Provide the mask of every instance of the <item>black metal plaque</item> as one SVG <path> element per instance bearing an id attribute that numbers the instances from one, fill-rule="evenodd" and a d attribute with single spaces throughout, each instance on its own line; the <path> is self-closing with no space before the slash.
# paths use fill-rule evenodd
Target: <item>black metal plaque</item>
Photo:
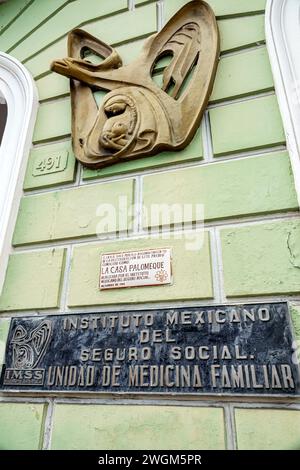
<path id="1" fill-rule="evenodd" d="M 261 304 L 163 309 L 126 312 L 61 315 L 40 317 L 13 318 L 8 337 L 5 362 L 2 370 L 0 388 L 6 390 L 53 392 L 159 393 L 202 394 L 232 394 L 299 395 L 299 368 L 296 359 L 287 303 Z"/>

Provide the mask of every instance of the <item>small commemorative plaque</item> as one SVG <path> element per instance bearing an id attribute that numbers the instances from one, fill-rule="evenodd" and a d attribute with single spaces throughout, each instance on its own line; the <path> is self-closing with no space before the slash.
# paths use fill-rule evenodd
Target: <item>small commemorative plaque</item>
<path id="1" fill-rule="evenodd" d="M 165 285 L 171 283 L 171 248 L 162 248 L 160 249 L 150 249 L 135 251 L 108 253 L 103 253 L 101 257 L 100 278 L 100 290 L 127 288 L 131 287 L 154 286 Z"/>
<path id="2" fill-rule="evenodd" d="M 38 317 L 16 317 L 12 319 L 7 342 L 5 360 L 0 379 L 0 391 L 37 392 L 64 392 L 76 394 L 81 392 L 142 394 L 227 395 L 280 395 L 299 396 L 299 366 L 297 360 L 296 343 L 293 338 L 288 307 L 286 303 L 264 303 L 266 304 L 234 305 L 109 312 L 105 313 L 73 314 Z"/>

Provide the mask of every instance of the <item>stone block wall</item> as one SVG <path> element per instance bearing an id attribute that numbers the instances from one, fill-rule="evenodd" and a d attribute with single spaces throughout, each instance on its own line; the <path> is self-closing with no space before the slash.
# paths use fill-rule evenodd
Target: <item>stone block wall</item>
<path id="1" fill-rule="evenodd" d="M 82 28 L 115 47 L 126 64 L 138 54 L 145 38 L 154 33 L 187 1 L 181 0 L 148 1 L 56 0 L 11 0 L 0 6 L 0 49 L 19 59 L 33 75 L 38 89 L 40 103 L 21 201 L 4 288 L 0 300 L 0 360 L 3 353 L 10 317 L 16 315 L 39 315 L 70 312 L 100 312 L 158 306 L 219 304 L 224 303 L 287 300 L 293 313 L 295 332 L 299 337 L 300 299 L 300 222 L 294 182 L 265 42 L 264 16 L 265 0 L 207 0 L 217 16 L 221 40 L 221 55 L 214 89 L 202 123 L 191 144 L 182 152 L 164 152 L 157 156 L 119 164 L 98 171 L 85 169 L 75 161 L 71 144 L 71 112 L 68 80 L 48 70 L 51 62 L 66 55 L 67 33 L 76 26 Z M 9 397 L 2 394 L 0 398 L 0 449 L 20 448 L 85 449 L 167 448 L 176 449 L 300 449 L 300 406 L 298 400 L 201 398 L 197 400 L 128 399 L 90 398 Z M 172 247 L 174 283 L 168 286 L 99 291 L 100 253 L 163 246 Z M 161 204 L 204 205 L 204 229 L 192 232 L 198 220 L 196 212 L 173 212 L 167 224 L 151 217 L 151 209 Z M 116 210 L 117 220 L 108 231 L 103 229 L 98 209 L 100 204 L 109 204 Z M 196 251 L 186 250 L 186 237 L 180 237 L 183 223 L 196 238 L 204 238 L 200 248 Z M 95 98 L 100 102 L 103 95 L 99 92 Z M 120 199 L 127 204 L 120 208 Z"/>

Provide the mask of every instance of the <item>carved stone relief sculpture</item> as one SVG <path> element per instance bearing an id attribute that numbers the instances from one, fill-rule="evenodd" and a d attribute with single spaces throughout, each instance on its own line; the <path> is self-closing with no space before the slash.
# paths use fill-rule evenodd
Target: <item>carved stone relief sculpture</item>
<path id="1" fill-rule="evenodd" d="M 209 98 L 213 86 L 219 55 L 219 38 L 216 20 L 212 9 L 202 0 L 194 0 L 180 9 L 160 32 L 147 39 L 139 57 L 128 65 L 123 66 L 121 57 L 113 48 L 80 29 L 76 29 L 70 32 L 68 38 L 68 58 L 54 61 L 51 66 L 51 70 L 70 78 L 72 113 L 72 132 L 74 153 L 78 160 L 87 167 L 97 169 L 116 163 L 153 155 L 165 150 L 181 150 L 189 144 L 198 128 Z M 165 60 L 161 86 L 154 81 L 153 76 Z M 99 108 L 93 93 L 98 90 L 108 91 Z M 98 65 L 86 60 L 87 52 L 100 56 L 102 60 Z"/>

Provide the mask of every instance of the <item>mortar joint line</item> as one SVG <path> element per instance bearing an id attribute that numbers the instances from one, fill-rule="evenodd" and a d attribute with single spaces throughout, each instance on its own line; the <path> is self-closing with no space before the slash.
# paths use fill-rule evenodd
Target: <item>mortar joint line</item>
<path id="1" fill-rule="evenodd" d="M 37 317 L 46 315 L 71 314 L 85 314 L 89 313 L 93 314 L 110 313 L 115 312 L 120 310 L 120 304 L 109 304 L 103 306 L 100 304 L 96 306 L 90 305 L 74 307 L 74 305 L 63 310 L 57 308 L 41 309 L 31 310 L 33 309 L 26 309 L 15 311 L 2 311 L 1 318 L 8 319 L 15 317 L 22 317 L 26 316 L 31 317 Z M 122 304 L 122 311 L 126 312 L 129 311 L 152 310 L 156 310 L 162 308 L 182 308 L 215 306 L 219 306 L 220 302 L 213 299 L 201 299 L 195 300 L 189 300 L 181 301 L 177 299 L 173 300 L 168 300 L 157 302 L 149 301 L 133 304 L 132 303 Z M 222 305 L 240 305 L 260 303 L 288 302 L 290 304 L 300 303 L 300 299 L 299 295 L 272 295 L 268 296 L 264 295 L 250 296 L 246 296 L 242 297 L 236 297 L 225 301 Z"/>
<path id="2" fill-rule="evenodd" d="M 269 401 L 266 401 L 266 396 L 258 396 L 254 397 L 246 396 L 242 397 L 242 401 L 237 402 L 229 396 L 224 395 L 223 397 L 217 396 L 214 398 L 204 395 L 196 400 L 192 400 L 188 397 L 183 398 L 182 396 L 178 398 L 158 397 L 151 395 L 139 397 L 133 397 L 129 395 L 128 397 L 122 396 L 117 396 L 118 404 L 122 405 L 126 405 L 134 403 L 137 405 L 150 405 L 155 404 L 168 406 L 211 407 L 224 408 L 229 405 L 231 416 L 232 424 L 235 425 L 234 413 L 236 409 L 279 410 L 289 410 L 300 411 L 300 406 L 299 397 L 294 396 L 292 401 L 281 401 L 284 397 L 268 396 Z M 36 396 L 35 392 L 15 395 L 2 392 L 0 398 L 0 403 L 39 403 L 57 405 L 55 404 L 73 403 L 84 404 L 88 405 L 92 403 L 99 405 L 103 405 L 116 403 L 116 395 L 98 397 L 98 395 L 86 397 L 82 396 L 67 396 L 60 392 L 51 396 Z"/>
<path id="3" fill-rule="evenodd" d="M 207 109 L 204 114 L 202 128 L 203 149 L 204 157 L 204 161 L 207 162 L 213 162 L 214 160 L 213 144 L 212 139 L 210 120 L 209 116 L 209 112 Z"/>
<path id="4" fill-rule="evenodd" d="M 272 96 L 277 97 L 274 89 L 271 89 L 267 91 L 259 92 L 249 95 L 224 99 L 220 101 L 210 103 L 207 108 L 208 111 L 213 109 L 220 108 L 228 106 L 247 102 L 255 100 L 256 101 L 260 99 Z"/>
<path id="5" fill-rule="evenodd" d="M 80 187 L 82 183 L 83 171 L 83 167 L 81 163 L 82 162 L 77 161 L 75 164 L 75 165 L 77 164 L 76 172 L 76 176 L 74 182 L 74 187 Z"/>
<path id="6" fill-rule="evenodd" d="M 212 277 L 214 297 L 215 301 L 221 303 L 222 301 L 222 291 L 220 281 L 219 271 L 218 256 L 218 251 L 216 237 L 216 230 L 214 227 L 210 232 L 210 247 L 211 257 Z"/>
<path id="7" fill-rule="evenodd" d="M 66 247 L 65 264 L 63 272 L 62 286 L 61 288 L 60 311 L 65 311 L 67 307 L 67 299 L 69 283 L 70 272 L 71 268 L 72 254 L 72 247 L 71 245 Z"/>
<path id="8" fill-rule="evenodd" d="M 51 442 L 53 426 L 54 405 L 54 399 L 51 398 L 46 401 L 47 404 L 48 402 L 46 416 L 44 426 L 44 432 L 43 439 L 42 450 L 50 450 L 51 446 Z"/>
<path id="9" fill-rule="evenodd" d="M 143 176 L 140 175 L 138 179 L 138 198 L 136 202 L 137 204 L 137 208 L 138 212 L 137 216 L 138 218 L 137 225 L 138 233 L 142 234 L 143 232 L 144 234 L 143 223 L 143 214 L 144 216 L 143 209 Z"/>
<path id="10" fill-rule="evenodd" d="M 226 302 L 227 299 L 225 294 L 224 277 L 223 257 L 222 254 L 222 244 L 219 227 L 215 227 L 214 230 L 214 238 L 216 251 L 217 263 L 217 270 L 218 282 L 220 299 L 221 303 Z"/>
<path id="11" fill-rule="evenodd" d="M 160 168 L 150 168 L 139 171 L 139 170 L 127 173 L 123 175 L 112 175 L 112 176 L 89 180 L 84 180 L 81 178 L 80 186 L 90 186 L 127 180 L 127 179 L 131 179 L 137 176 L 152 175 L 176 171 L 181 169 L 196 168 L 200 168 L 209 165 L 217 165 L 221 163 L 236 161 L 246 158 L 254 158 L 262 155 L 287 151 L 286 147 L 278 144 L 277 146 L 267 147 L 250 151 L 241 152 L 237 152 L 227 155 L 219 156 L 210 161 L 206 159 L 189 162 L 179 162 L 171 165 L 163 166 Z M 75 182 L 68 184 L 64 183 L 58 184 L 52 187 L 47 187 L 27 190 L 24 194 L 25 197 L 47 193 L 51 193 L 60 190 L 65 191 L 76 187 Z"/>
<path id="12" fill-rule="evenodd" d="M 289 221 L 297 221 L 300 219 L 298 210 L 294 212 L 282 212 L 250 217 L 242 217 L 230 219 L 223 219 L 219 221 L 205 222 L 201 228 L 198 228 L 193 224 L 184 223 L 184 228 L 182 223 L 175 224 L 171 229 L 167 226 L 157 227 L 151 227 L 147 230 L 142 229 L 138 232 L 125 230 L 117 233 L 113 233 L 106 235 L 102 235 L 87 236 L 80 238 L 71 238 L 64 240 L 55 240 L 30 243 L 12 247 L 12 253 L 24 253 L 34 251 L 43 251 L 55 248 L 67 248 L 70 246 L 85 246 L 92 245 L 96 243 L 100 243 L 104 245 L 114 242 L 120 242 L 132 240 L 142 240 L 153 237 L 156 240 L 161 238 L 159 237 L 170 233 L 170 236 L 187 233 L 201 233 L 202 231 L 209 232 L 216 228 L 220 229 L 231 228 L 240 228 L 248 226 L 266 224 Z M 221 250 L 219 252 L 221 256 Z"/>
<path id="13" fill-rule="evenodd" d="M 226 440 L 226 444 L 227 450 L 237 450 L 237 437 L 235 420 L 234 407 L 232 403 L 229 403 L 224 405 L 224 416 L 225 422 Z"/>
<path id="14" fill-rule="evenodd" d="M 164 27 L 165 21 L 165 13 L 164 4 L 164 0 L 158 0 L 156 4 L 157 14 L 157 30 L 159 31 Z"/>
<path id="15" fill-rule="evenodd" d="M 128 10 L 130 11 L 134 11 L 135 9 L 135 5 L 136 7 L 135 2 L 135 0 L 128 0 Z"/>

